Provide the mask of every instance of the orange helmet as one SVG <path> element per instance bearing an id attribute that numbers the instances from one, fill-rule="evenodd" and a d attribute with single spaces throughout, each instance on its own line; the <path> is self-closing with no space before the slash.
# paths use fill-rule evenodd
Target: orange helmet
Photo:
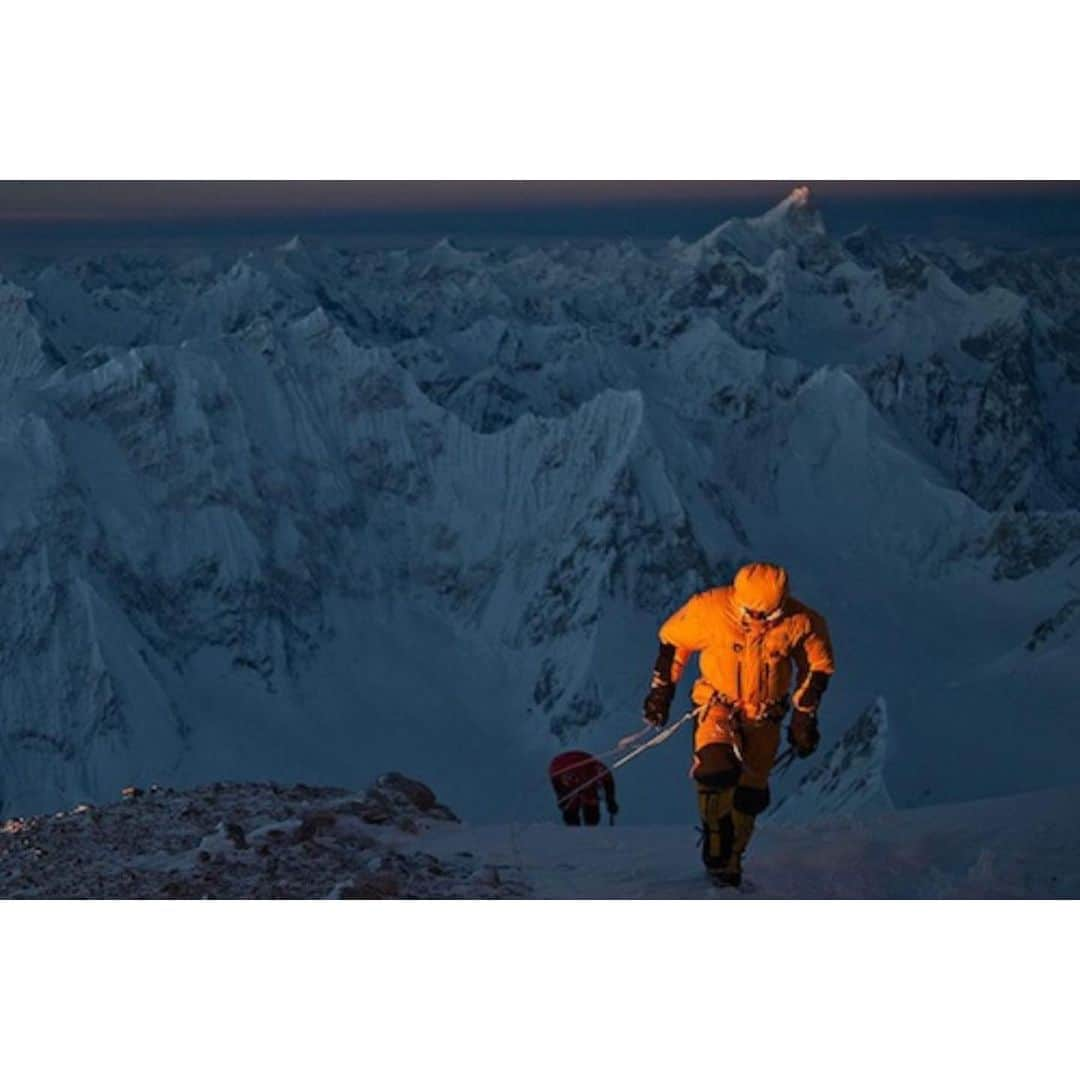
<path id="1" fill-rule="evenodd" d="M 733 587 L 735 600 L 745 614 L 757 619 L 770 619 L 779 617 L 788 594 L 788 579 L 786 571 L 781 567 L 768 563 L 750 563 L 740 568 L 734 579 Z"/>

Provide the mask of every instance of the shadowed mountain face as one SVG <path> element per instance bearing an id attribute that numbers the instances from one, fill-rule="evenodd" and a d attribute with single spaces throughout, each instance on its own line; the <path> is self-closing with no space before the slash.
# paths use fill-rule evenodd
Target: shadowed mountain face
<path id="1" fill-rule="evenodd" d="M 567 741 L 602 748 L 636 725 L 660 620 L 693 591 L 727 579 L 741 561 L 765 557 L 788 565 L 795 593 L 830 618 L 840 666 L 822 718 L 832 743 L 880 696 L 888 702 L 888 750 L 874 749 L 875 775 L 900 807 L 1080 781 L 1075 754 L 1075 602 L 1080 544 L 1080 259 L 943 244 L 911 246 L 868 231 L 830 237 L 803 189 L 760 218 L 728 221 L 691 244 L 462 250 L 447 241 L 417 252 L 350 250 L 293 243 L 237 259 L 124 256 L 57 262 L 0 280 L 0 562 L 0 796 L 5 813 L 50 809 L 140 783 L 272 778 L 352 786 L 392 767 L 427 777 L 464 814 L 498 820 L 548 812 L 541 763 Z M 645 822 L 689 817 L 683 746 L 668 745 L 626 771 L 624 807 Z"/>

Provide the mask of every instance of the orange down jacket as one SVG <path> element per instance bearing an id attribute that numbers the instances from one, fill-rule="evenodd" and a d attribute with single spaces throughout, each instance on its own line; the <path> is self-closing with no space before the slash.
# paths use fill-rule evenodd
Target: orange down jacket
<path id="1" fill-rule="evenodd" d="M 811 673 L 834 674 L 834 660 L 826 622 L 820 614 L 787 594 L 787 575 L 780 567 L 758 563 L 741 568 L 732 586 L 719 587 L 695 595 L 663 624 L 659 632 L 660 641 L 675 647 L 670 678 L 676 682 L 692 653 L 700 652 L 700 676 L 690 695 L 695 704 L 707 703 L 715 692 L 742 711 L 750 719 L 760 719 L 784 711 L 789 693 L 792 705 L 798 710 Z M 775 613 L 771 620 L 749 618 L 746 609 Z"/>

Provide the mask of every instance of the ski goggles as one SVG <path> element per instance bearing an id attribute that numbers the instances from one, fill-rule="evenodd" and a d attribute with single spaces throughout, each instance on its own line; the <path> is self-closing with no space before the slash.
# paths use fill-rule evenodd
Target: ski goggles
<path id="1" fill-rule="evenodd" d="M 782 605 L 772 610 L 765 612 L 743 606 L 742 611 L 745 616 L 753 620 L 761 622 L 773 622 L 779 619 L 783 613 Z"/>

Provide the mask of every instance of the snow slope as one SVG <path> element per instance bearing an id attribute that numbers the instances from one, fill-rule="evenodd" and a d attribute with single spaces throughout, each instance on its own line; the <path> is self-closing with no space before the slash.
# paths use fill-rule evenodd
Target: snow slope
<path id="1" fill-rule="evenodd" d="M 762 822 L 758 827 L 745 863 L 746 887 L 737 891 L 716 889 L 704 877 L 693 828 L 670 826 L 567 828 L 560 824 L 496 825 L 431 832 L 423 836 L 419 849 L 439 856 L 464 845 L 478 858 L 529 883 L 531 897 L 541 899 L 988 899 L 1080 898 L 1080 789 L 1069 788 L 979 802 L 930 807 L 861 818 L 823 816 L 802 824 Z"/>

